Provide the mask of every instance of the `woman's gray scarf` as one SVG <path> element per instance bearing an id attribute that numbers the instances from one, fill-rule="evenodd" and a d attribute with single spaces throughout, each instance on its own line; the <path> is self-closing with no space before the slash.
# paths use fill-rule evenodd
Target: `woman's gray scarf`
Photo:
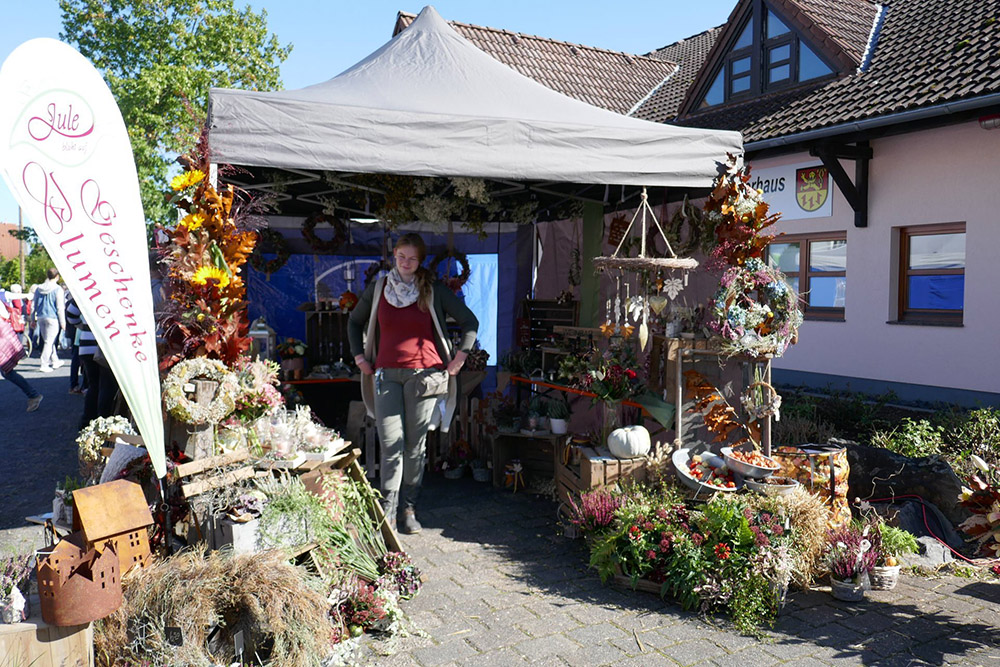
<path id="1" fill-rule="evenodd" d="M 385 284 L 384 294 L 389 303 L 397 308 L 404 308 L 409 306 L 416 302 L 419 296 L 419 289 L 416 278 L 412 283 L 407 283 L 403 281 L 396 268 L 393 268 L 388 275 Z"/>

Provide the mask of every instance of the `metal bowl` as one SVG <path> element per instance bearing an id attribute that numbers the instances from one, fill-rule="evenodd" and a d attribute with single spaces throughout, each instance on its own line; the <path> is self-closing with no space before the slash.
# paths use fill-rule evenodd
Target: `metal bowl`
<path id="1" fill-rule="evenodd" d="M 790 494 L 799 486 L 799 482 L 791 478 L 779 477 L 770 477 L 769 479 L 775 481 L 781 480 L 788 483 L 774 484 L 764 481 L 749 479 L 744 479 L 744 484 L 749 488 L 755 491 L 768 495 L 778 496 Z"/>
<path id="2" fill-rule="evenodd" d="M 672 461 L 678 477 L 685 485 L 694 490 L 700 492 L 713 493 L 718 491 L 725 492 L 730 492 L 738 490 L 740 486 L 738 482 L 736 488 L 726 488 L 718 487 L 706 484 L 691 476 L 688 470 L 688 464 L 692 455 L 690 448 L 683 448 L 675 451 L 672 455 Z M 696 452 L 702 454 L 702 456 L 710 456 L 711 452 Z"/>
<path id="3" fill-rule="evenodd" d="M 774 468 L 767 468 L 745 463 L 733 457 L 731 447 L 724 447 L 721 450 L 727 466 L 732 470 L 742 475 L 746 478 L 764 478 L 770 476 L 781 468 L 775 463 Z"/>

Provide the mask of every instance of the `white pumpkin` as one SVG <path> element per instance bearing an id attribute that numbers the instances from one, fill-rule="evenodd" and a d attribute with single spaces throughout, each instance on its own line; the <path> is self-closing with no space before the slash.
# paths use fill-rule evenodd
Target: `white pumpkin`
<path id="1" fill-rule="evenodd" d="M 607 445 L 611 453 L 616 457 L 622 459 L 634 458 L 646 456 L 651 448 L 651 441 L 649 432 L 645 427 L 636 425 L 619 428 L 615 430 L 608 436 Z"/>

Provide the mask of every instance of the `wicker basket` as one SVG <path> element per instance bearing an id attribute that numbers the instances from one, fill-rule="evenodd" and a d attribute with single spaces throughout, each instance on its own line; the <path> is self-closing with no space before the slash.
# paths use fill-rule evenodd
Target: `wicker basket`
<path id="1" fill-rule="evenodd" d="M 900 571 L 900 565 L 893 566 L 876 566 L 870 572 L 871 589 L 875 590 L 893 590 L 898 582 Z"/>

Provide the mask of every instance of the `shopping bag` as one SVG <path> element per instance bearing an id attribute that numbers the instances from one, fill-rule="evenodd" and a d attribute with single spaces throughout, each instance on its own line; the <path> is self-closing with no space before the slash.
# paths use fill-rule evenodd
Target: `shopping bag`
<path id="1" fill-rule="evenodd" d="M 799 446 L 781 446 L 772 452 L 772 456 L 781 468 L 779 475 L 795 479 L 806 488 L 823 499 L 830 509 L 829 528 L 839 528 L 848 523 L 851 518 L 848 496 L 849 463 L 846 448 L 839 445 L 804 444 Z"/>
<path id="2" fill-rule="evenodd" d="M 4 375 L 8 374 L 25 355 L 24 349 L 19 336 L 14 330 L 7 319 L 0 318 L 0 370 Z"/>

